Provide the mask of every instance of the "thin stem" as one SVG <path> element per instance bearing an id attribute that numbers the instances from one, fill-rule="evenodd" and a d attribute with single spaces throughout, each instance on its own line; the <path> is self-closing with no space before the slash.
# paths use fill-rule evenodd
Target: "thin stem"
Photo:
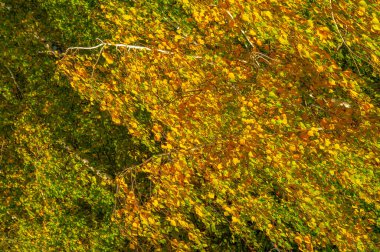
<path id="1" fill-rule="evenodd" d="M 8 67 L 9 66 L 5 66 L 9 72 L 14 83 L 14 84 L 16 87 L 20 95 L 21 100 L 23 97 L 23 95 L 19 86 L 12 72 Z"/>
<path id="2" fill-rule="evenodd" d="M 334 24 L 343 43 L 348 49 L 350 53 L 350 54 L 354 54 L 353 53 L 351 49 L 347 44 L 344 38 L 341 33 L 339 28 L 335 19 L 335 16 L 333 10 L 332 4 L 332 0 L 330 0 L 331 13 Z M 356 61 L 354 57 L 352 57 L 359 74 L 360 74 L 360 70 L 359 69 Z"/>
<path id="3" fill-rule="evenodd" d="M 253 49 L 254 47 L 254 46 L 252 42 L 251 42 L 246 34 L 243 30 L 240 30 L 243 35 L 248 42 L 251 46 Z M 226 11 L 226 12 L 230 17 L 233 21 L 234 19 L 234 18 L 231 13 L 227 10 Z"/>

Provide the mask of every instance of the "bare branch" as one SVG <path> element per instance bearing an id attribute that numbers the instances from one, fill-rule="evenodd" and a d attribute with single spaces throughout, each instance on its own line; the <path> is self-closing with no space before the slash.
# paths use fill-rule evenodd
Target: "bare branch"
<path id="1" fill-rule="evenodd" d="M 337 24 L 334 13 L 333 9 L 332 0 L 329 0 L 330 3 L 331 15 L 335 26 L 341 39 L 343 44 L 346 46 L 350 53 L 357 69 L 358 73 L 361 74 L 361 73 L 358 66 L 356 61 L 353 55 L 358 57 L 351 49 L 346 42 L 346 41 L 342 35 L 340 30 Z"/>
<path id="2" fill-rule="evenodd" d="M 117 175 L 117 177 L 125 175 L 128 171 L 134 168 L 140 167 L 146 164 L 154 159 L 159 158 L 164 156 L 168 156 L 172 153 L 170 152 L 168 153 L 164 153 L 153 156 L 152 156 L 149 158 L 145 160 L 139 164 L 131 166 L 126 168 Z"/>
<path id="3" fill-rule="evenodd" d="M 260 64 L 258 61 L 258 59 L 262 59 L 269 64 L 270 64 L 269 60 L 275 60 L 262 53 L 258 52 L 253 52 L 252 58 L 254 62 L 259 68 Z M 245 31 L 241 29 L 242 30 L 240 30 L 244 37 L 248 42 L 252 48 L 252 49 L 255 48 L 254 44 L 250 41 L 249 37 L 246 35 Z M 226 12 L 233 21 L 234 19 L 234 18 L 232 14 L 227 10 L 225 10 Z"/>
<path id="4" fill-rule="evenodd" d="M 143 46 L 133 45 L 118 43 L 110 43 L 104 42 L 100 39 L 98 38 L 96 39 L 102 43 L 99 44 L 94 46 L 84 47 L 80 46 L 76 47 L 71 47 L 67 48 L 64 54 L 65 55 L 69 53 L 70 51 L 87 50 L 92 50 L 96 49 L 101 48 L 99 55 L 95 64 L 93 67 L 92 75 L 90 76 L 93 76 L 95 69 L 96 66 L 104 49 L 105 46 L 112 46 L 117 48 L 115 49 L 121 48 L 125 48 L 129 50 L 155 51 L 164 54 L 172 55 L 176 53 L 167 50 L 157 49 L 153 49 L 149 47 Z M 261 59 L 262 59 L 269 64 L 269 60 L 275 60 L 270 57 L 262 53 L 258 52 L 252 52 L 252 56 L 253 60 L 258 67 L 260 63 L 256 60 Z M 195 59 L 203 59 L 203 57 L 202 56 L 194 55 L 185 55 L 188 57 Z M 254 47 L 254 46 L 247 36 L 245 36 L 247 40 L 248 40 L 252 47 Z M 242 60 L 239 60 L 244 63 L 249 64 L 250 62 Z M 243 31 L 241 32 L 245 35 Z M 227 13 L 231 14 L 227 11 Z"/>
<path id="5" fill-rule="evenodd" d="M 77 50 L 91 50 L 96 49 L 102 47 L 103 47 L 107 44 L 106 43 L 102 43 L 95 46 L 89 47 L 70 47 L 67 49 L 65 54 L 66 54 L 70 51 Z"/>
<path id="6" fill-rule="evenodd" d="M 101 56 L 104 49 L 104 47 L 102 47 L 100 51 L 97 59 L 93 67 L 91 77 L 93 77 L 95 70 Z"/>
<path id="7" fill-rule="evenodd" d="M 95 46 L 85 47 L 71 47 L 67 48 L 66 53 L 64 54 L 66 54 L 71 51 L 76 50 L 93 50 L 98 48 L 102 48 L 102 49 L 106 46 L 113 46 L 117 48 L 121 47 L 123 48 L 139 50 L 152 51 L 154 50 L 150 48 L 143 46 L 131 45 L 118 43 L 116 44 L 103 42 L 103 41 L 97 38 L 97 40 L 101 41 L 101 43 Z M 173 54 L 175 53 L 165 50 L 157 49 L 158 52 L 166 54 Z"/>
<path id="8" fill-rule="evenodd" d="M 253 49 L 254 47 L 254 45 L 253 44 L 248 37 L 245 32 L 246 31 L 240 30 L 243 35 L 248 42 L 251 46 Z M 230 17 L 233 21 L 234 19 L 234 18 L 231 13 L 227 10 L 226 11 L 226 12 Z"/>
<path id="9" fill-rule="evenodd" d="M 19 92 L 21 100 L 23 96 L 23 95 L 21 90 L 12 72 L 8 67 L 8 66 L 5 65 L 5 66 L 9 72 L 13 81 L 15 86 L 16 86 L 18 92 Z"/>
<path id="10" fill-rule="evenodd" d="M 373 67 L 374 69 L 379 70 L 379 66 L 376 64 L 374 64 L 368 60 L 355 53 L 347 43 L 340 30 L 336 21 L 335 16 L 333 9 L 333 7 L 332 0 L 329 0 L 330 4 L 331 16 L 340 38 L 341 38 L 342 42 L 342 44 L 338 47 L 337 51 L 338 50 L 340 49 L 342 45 L 345 45 L 349 52 L 353 60 L 359 74 L 360 75 L 361 73 L 358 66 L 357 61 L 355 58 L 356 57 L 361 59 Z M 346 29 L 346 33 L 347 35 L 347 31 Z"/>
<path id="11" fill-rule="evenodd" d="M 1 145 L 0 154 L 0 163 L 2 161 L 3 157 L 3 152 L 4 146 L 6 142 L 7 141 L 3 140 Z"/>
<path id="12" fill-rule="evenodd" d="M 60 143 L 64 149 L 68 151 L 70 154 L 74 155 L 75 158 L 81 162 L 84 166 L 90 170 L 96 175 L 104 181 L 110 183 L 110 184 L 113 183 L 114 179 L 113 180 L 112 176 L 97 169 L 90 165 L 89 166 L 89 161 L 86 159 L 81 158 L 78 154 L 74 153 L 74 151 L 68 146 L 64 143 Z"/>

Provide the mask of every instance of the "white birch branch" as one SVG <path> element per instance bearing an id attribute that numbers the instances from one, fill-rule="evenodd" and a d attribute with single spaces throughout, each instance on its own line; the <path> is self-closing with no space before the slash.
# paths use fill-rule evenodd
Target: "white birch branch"
<path id="1" fill-rule="evenodd" d="M 262 59 L 269 64 L 270 64 L 269 60 L 275 60 L 270 57 L 262 53 L 258 52 L 253 52 L 253 54 L 252 58 L 257 66 L 258 66 L 259 68 L 260 64 L 257 59 L 261 58 Z M 248 42 L 252 48 L 252 49 L 256 47 L 254 45 L 246 34 L 244 30 L 240 29 L 240 31 L 243 35 L 244 37 Z M 225 10 L 227 14 L 228 14 L 232 21 L 234 18 L 232 14 L 227 10 Z"/>
<path id="2" fill-rule="evenodd" d="M 359 74 L 360 75 L 361 73 L 357 64 L 356 60 L 353 56 L 359 57 L 351 50 L 351 49 L 346 42 L 346 41 L 341 33 L 341 32 L 336 21 L 333 9 L 332 0 L 329 0 L 330 3 L 331 15 L 335 26 L 341 39 L 343 44 L 346 46 L 350 53 L 352 57 L 356 67 Z"/>
<path id="3" fill-rule="evenodd" d="M 332 0 L 329 0 L 330 6 L 331 16 L 340 38 L 342 40 L 342 44 L 344 44 L 348 50 L 353 60 L 359 74 L 360 76 L 361 74 L 359 67 L 355 58 L 356 57 L 363 60 L 364 61 L 373 67 L 374 69 L 379 70 L 379 66 L 375 63 L 373 63 L 369 60 L 362 57 L 353 51 L 349 45 L 347 43 L 343 35 L 342 34 L 335 18 L 335 13 L 334 15 Z M 337 48 L 340 49 L 341 45 Z"/>
<path id="4" fill-rule="evenodd" d="M 104 181 L 109 183 L 113 183 L 114 178 L 113 180 L 112 176 L 97 169 L 90 165 L 89 166 L 89 161 L 86 159 L 82 158 L 72 150 L 72 148 L 68 146 L 64 143 L 60 143 L 65 150 L 66 150 L 75 157 L 75 159 L 79 160 L 82 164 L 97 176 L 103 180 Z"/>
<path id="5" fill-rule="evenodd" d="M 76 50 L 91 50 L 99 48 L 103 48 L 105 46 L 114 46 L 117 48 L 121 47 L 129 49 L 141 50 L 150 51 L 154 51 L 154 50 L 148 47 L 142 46 L 132 45 L 117 43 L 117 44 L 102 42 L 101 43 L 95 46 L 85 47 L 70 47 L 67 49 L 65 54 L 66 54 L 71 51 Z M 175 53 L 165 50 L 158 49 L 155 51 L 157 51 L 164 54 L 173 54 Z"/>
<path id="6" fill-rule="evenodd" d="M 240 30 L 243 35 L 248 42 L 251 46 L 253 49 L 254 47 L 254 46 L 252 42 L 250 40 L 246 34 L 244 30 L 240 29 L 242 30 Z M 234 19 L 234 18 L 231 13 L 227 10 L 226 11 L 226 12 L 230 17 L 233 21 Z"/>
<path id="7" fill-rule="evenodd" d="M 15 86 L 17 89 L 19 93 L 21 98 L 23 97 L 23 95 L 19 86 L 12 72 L 8 67 L 9 66 L 5 66 L 9 72 L 13 81 Z"/>

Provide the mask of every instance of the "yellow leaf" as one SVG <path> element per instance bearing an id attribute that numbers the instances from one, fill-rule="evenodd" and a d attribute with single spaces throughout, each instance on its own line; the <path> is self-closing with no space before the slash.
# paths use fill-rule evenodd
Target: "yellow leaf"
<path id="1" fill-rule="evenodd" d="M 349 91 L 349 92 L 352 97 L 355 98 L 358 96 L 358 93 L 352 90 Z"/>
<path id="2" fill-rule="evenodd" d="M 114 61 L 112 57 L 108 53 L 104 52 L 103 51 L 103 56 L 108 64 L 112 64 Z"/>
<path id="3" fill-rule="evenodd" d="M 189 239 L 193 241 L 195 241 L 197 239 L 196 235 L 190 232 L 188 234 Z"/>
<path id="4" fill-rule="evenodd" d="M 272 13 L 269 11 L 264 11 L 263 10 L 262 15 L 268 17 L 271 21 L 273 18 Z"/>
<path id="5" fill-rule="evenodd" d="M 154 140 L 156 141 L 160 141 L 161 139 L 161 135 L 159 134 L 154 134 Z"/>
<path id="6" fill-rule="evenodd" d="M 155 220 L 153 218 L 149 217 L 148 220 L 149 224 L 151 225 L 155 224 Z"/>
<path id="7" fill-rule="evenodd" d="M 237 158 L 233 158 L 233 160 L 232 161 L 234 165 L 236 165 L 240 163 L 240 160 Z"/>
<path id="8" fill-rule="evenodd" d="M 249 30 L 248 34 L 254 36 L 256 35 L 256 32 L 253 30 Z"/>
<path id="9" fill-rule="evenodd" d="M 166 146 L 162 146 L 164 149 L 171 150 L 173 149 L 173 146 L 171 144 L 167 143 Z"/>
<path id="10" fill-rule="evenodd" d="M 239 219 L 234 216 L 232 216 L 232 222 L 235 223 L 239 223 Z"/>
<path id="11" fill-rule="evenodd" d="M 199 207 L 195 207 L 195 211 L 198 216 L 202 218 L 204 215 L 200 208 Z"/>
<path id="12" fill-rule="evenodd" d="M 313 201 L 308 197 L 305 197 L 304 200 L 305 202 L 310 203 Z"/>
<path id="13" fill-rule="evenodd" d="M 314 27 L 314 24 L 312 20 L 308 20 L 307 22 L 311 29 L 312 28 Z"/>
<path id="14" fill-rule="evenodd" d="M 372 60 L 377 64 L 379 64 L 380 62 L 379 58 L 374 54 L 371 54 Z M 379 28 L 380 30 L 380 25 Z"/>
<path id="15" fill-rule="evenodd" d="M 120 124 L 121 122 L 121 120 L 117 117 L 115 118 L 113 118 L 113 122 L 116 124 Z"/>
<path id="16" fill-rule="evenodd" d="M 176 224 L 175 220 L 170 220 L 170 224 L 175 227 L 176 225 Z"/>
<path id="17" fill-rule="evenodd" d="M 358 9 L 358 14 L 359 16 L 363 16 L 366 12 L 366 9 L 364 7 L 360 6 Z"/>
<path id="18" fill-rule="evenodd" d="M 122 15 L 122 18 L 127 21 L 132 19 L 132 16 L 128 15 Z"/>
<path id="19" fill-rule="evenodd" d="M 232 81 L 236 80 L 235 79 L 235 75 L 234 74 L 230 72 L 228 75 L 228 78 Z"/>
<path id="20" fill-rule="evenodd" d="M 245 12 L 242 16 L 242 20 L 248 22 L 250 21 L 249 17 Z"/>
<path id="21" fill-rule="evenodd" d="M 212 192 L 208 193 L 208 197 L 211 199 L 213 199 L 215 197 L 214 193 L 210 193 Z"/>
<path id="22" fill-rule="evenodd" d="M 138 126 L 136 122 L 131 122 L 130 125 L 132 128 L 137 128 L 137 126 Z"/>
<path id="23" fill-rule="evenodd" d="M 326 27 L 320 27 L 322 28 L 318 28 L 317 31 L 317 37 L 318 35 L 321 40 L 325 40 L 325 39 L 330 37 L 330 30 Z"/>
<path id="24" fill-rule="evenodd" d="M 372 20 L 372 23 L 375 24 L 379 25 L 380 23 L 380 22 L 376 16 L 374 16 Z"/>
<path id="25" fill-rule="evenodd" d="M 297 244 L 301 244 L 303 240 L 301 236 L 297 236 L 295 237 L 295 241 Z"/>
<path id="26" fill-rule="evenodd" d="M 140 215 L 140 219 L 142 224 L 144 225 L 148 225 L 149 223 L 148 224 L 148 220 L 144 215 Z"/>
<path id="27" fill-rule="evenodd" d="M 318 66 L 317 68 L 317 72 L 320 73 L 324 71 L 324 67 L 322 66 Z"/>
<path id="28" fill-rule="evenodd" d="M 174 38 L 175 42 L 179 41 L 182 37 L 183 36 L 177 35 L 176 34 Z"/>
<path id="29" fill-rule="evenodd" d="M 279 38 L 279 42 L 284 45 L 289 45 L 289 43 L 286 37 L 284 36 L 280 36 Z"/>
<path id="30" fill-rule="evenodd" d="M 363 8 L 367 7 L 367 3 L 363 0 L 359 2 L 359 5 L 363 7 Z"/>
<path id="31" fill-rule="evenodd" d="M 325 146 L 330 146 L 331 143 L 329 139 L 325 139 Z"/>

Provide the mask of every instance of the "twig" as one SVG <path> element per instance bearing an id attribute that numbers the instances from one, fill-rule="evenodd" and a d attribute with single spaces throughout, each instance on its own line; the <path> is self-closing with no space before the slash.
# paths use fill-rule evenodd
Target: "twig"
<path id="1" fill-rule="evenodd" d="M 96 175 L 104 181 L 109 183 L 113 183 L 114 178 L 113 180 L 112 176 L 97 169 L 89 165 L 89 161 L 86 159 L 81 158 L 78 154 L 74 153 L 72 149 L 64 143 L 60 143 L 64 149 L 68 151 L 71 154 L 78 160 L 81 161 L 82 164 L 90 170 Z"/>
<path id="2" fill-rule="evenodd" d="M 166 153 L 163 153 L 158 155 L 152 156 L 149 158 L 145 160 L 139 164 L 131 166 L 126 168 L 117 175 L 117 177 L 121 176 L 128 172 L 130 170 L 134 168 L 136 168 L 142 166 L 147 163 L 154 159 L 161 157 L 170 155 L 172 153 L 170 152 Z"/>
<path id="3" fill-rule="evenodd" d="M 62 54 L 64 55 L 68 54 L 70 51 L 87 50 L 93 50 L 101 47 L 101 51 L 94 66 L 93 67 L 92 76 L 91 74 L 92 78 L 97 64 L 99 60 L 101 54 L 104 49 L 105 46 L 112 46 L 116 47 L 117 50 L 119 47 L 128 49 L 128 51 L 131 50 L 153 51 L 159 52 L 159 53 L 171 55 L 175 54 L 175 53 L 167 50 L 157 49 L 153 49 L 145 46 L 131 45 L 119 43 L 113 44 L 115 43 L 106 43 L 99 39 L 98 39 L 101 43 L 99 44 L 94 46 L 84 47 L 70 47 L 66 49 L 65 53 Z M 252 57 L 258 67 L 259 65 L 257 59 L 260 58 L 262 59 L 269 64 L 269 60 L 275 61 L 276 60 L 262 53 L 258 52 L 253 52 L 253 53 Z M 194 55 L 186 55 L 187 57 L 195 59 L 203 59 L 203 57 L 202 56 Z M 243 60 L 239 60 L 239 61 L 247 64 L 250 62 Z M 249 41 L 248 37 L 245 38 L 248 40 L 253 48 L 253 44 Z"/>
<path id="4" fill-rule="evenodd" d="M 36 53 L 41 54 L 51 54 L 55 56 L 57 56 L 57 53 L 54 51 L 50 50 L 47 50 L 43 51 L 39 51 Z"/>
<path id="5" fill-rule="evenodd" d="M 248 42 L 251 46 L 253 49 L 254 47 L 254 45 L 253 44 L 248 37 L 244 31 L 245 30 L 240 30 L 243 35 Z M 234 19 L 234 18 L 231 13 L 227 10 L 226 11 L 226 12 L 230 17 L 233 21 Z"/>
<path id="6" fill-rule="evenodd" d="M 123 44 L 119 43 L 115 44 L 111 43 L 102 42 L 99 44 L 95 46 L 85 47 L 70 47 L 66 50 L 65 54 L 66 54 L 71 51 L 76 50 L 91 50 L 96 49 L 101 47 L 102 48 L 105 46 L 115 46 L 116 48 L 123 47 L 129 49 L 143 50 L 148 51 L 153 51 L 153 49 L 149 48 L 149 47 L 133 45 Z M 161 53 L 168 54 L 173 54 L 175 53 L 165 50 L 158 49 L 157 51 Z M 101 41 L 102 40 L 98 39 L 99 40 Z"/>
<path id="7" fill-rule="evenodd" d="M 0 163 L 2 161 L 3 157 L 3 151 L 4 145 L 6 141 L 4 141 L 6 140 L 2 141 L 0 153 Z"/>
<path id="8" fill-rule="evenodd" d="M 342 41 L 349 51 L 351 55 L 356 67 L 359 74 L 360 75 L 361 73 L 358 66 L 356 61 L 353 55 L 357 57 L 360 57 L 354 53 L 351 49 L 346 42 L 346 41 L 341 33 L 341 32 L 337 24 L 334 13 L 333 9 L 332 0 L 329 0 L 330 3 L 331 15 L 335 26 Z"/>
<path id="9" fill-rule="evenodd" d="M 12 72 L 8 67 L 9 66 L 5 66 L 9 72 L 14 83 L 14 84 L 16 87 L 20 95 L 21 100 L 23 97 L 22 91 L 21 90 Z"/>
<path id="10" fill-rule="evenodd" d="M 69 51 L 76 50 L 91 50 L 96 49 L 100 47 L 102 47 L 106 45 L 106 43 L 101 43 L 95 46 L 89 47 L 70 47 L 66 50 L 65 54 L 69 52 Z"/>
<path id="11" fill-rule="evenodd" d="M 336 50 L 337 51 L 341 50 L 340 49 L 344 44 L 343 40 Z M 345 34 L 344 35 L 346 36 L 348 32 L 347 25 L 346 26 Z"/>
<path id="12" fill-rule="evenodd" d="M 258 52 L 253 52 L 252 56 L 252 59 L 259 68 L 260 64 L 257 59 L 261 58 L 262 59 L 269 64 L 270 64 L 269 60 L 275 60 L 270 57 L 262 53 Z M 244 30 L 240 29 L 240 31 L 243 35 L 244 37 L 248 42 L 250 46 L 251 46 L 253 50 L 255 47 L 254 45 L 246 34 Z M 234 18 L 232 14 L 227 10 L 225 10 L 227 14 L 228 14 L 232 21 Z"/>
<path id="13" fill-rule="evenodd" d="M 344 44 L 347 48 L 349 51 L 354 62 L 356 67 L 359 74 L 360 75 L 361 73 L 357 64 L 357 62 L 354 57 L 354 56 L 361 59 L 370 65 L 375 69 L 379 70 L 379 66 L 370 62 L 354 52 L 352 50 L 344 38 L 337 24 L 333 10 L 332 1 L 332 0 L 328 1 L 330 2 L 331 15 L 335 26 L 342 41 L 342 44 Z M 337 50 L 339 50 L 342 45 L 341 45 L 340 45 Z M 346 30 L 346 35 L 347 33 L 347 28 Z"/>
<path id="14" fill-rule="evenodd" d="M 116 177 L 122 176 L 126 174 L 128 171 L 138 167 L 142 166 L 146 164 L 154 159 L 166 156 L 169 156 L 175 153 L 178 153 L 179 150 L 175 151 L 173 151 L 152 156 L 140 163 L 136 165 L 131 166 L 126 168 L 122 171 L 118 173 Z M 201 147 L 212 146 L 216 144 L 217 143 L 213 143 L 209 145 L 198 146 L 188 149 L 181 149 L 181 151 L 185 151 L 190 152 L 195 151 L 201 148 Z"/>
<path id="15" fill-rule="evenodd" d="M 91 75 L 91 77 L 92 79 L 97 65 L 104 49 L 104 47 L 102 47 L 100 51 L 97 59 L 93 67 Z"/>
<path id="16" fill-rule="evenodd" d="M 116 183 L 115 198 L 114 206 L 113 207 L 113 211 L 112 212 L 114 213 L 116 209 L 117 205 L 118 197 L 118 195 L 117 195 L 119 191 L 119 185 L 120 184 Z"/>

